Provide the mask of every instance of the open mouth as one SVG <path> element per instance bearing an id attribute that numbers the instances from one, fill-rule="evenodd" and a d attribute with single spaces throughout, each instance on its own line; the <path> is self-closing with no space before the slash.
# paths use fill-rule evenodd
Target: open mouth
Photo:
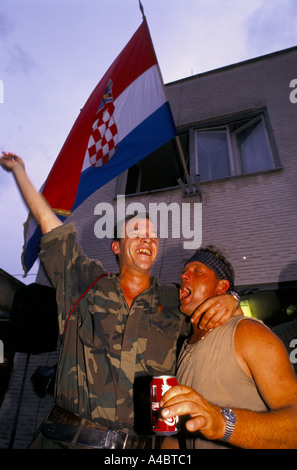
<path id="1" fill-rule="evenodd" d="M 184 286 L 181 286 L 180 291 L 180 300 L 183 300 L 187 298 L 191 295 L 191 291 L 188 287 Z"/>
<path id="2" fill-rule="evenodd" d="M 145 248 L 140 248 L 135 252 L 138 254 L 143 254 L 149 256 L 151 256 L 151 251 L 149 249 Z"/>

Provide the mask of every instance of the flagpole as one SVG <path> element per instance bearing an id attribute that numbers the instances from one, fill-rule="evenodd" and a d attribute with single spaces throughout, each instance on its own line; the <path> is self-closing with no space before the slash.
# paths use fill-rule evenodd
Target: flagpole
<path id="1" fill-rule="evenodd" d="M 139 7 L 142 14 L 142 18 L 145 19 L 145 16 L 143 6 L 140 0 L 139 1 Z"/>
<path id="2" fill-rule="evenodd" d="M 191 185 L 189 173 L 187 167 L 183 151 L 178 134 L 175 138 L 179 154 L 183 167 L 185 174 L 186 179 L 188 184 Z M 160 78 L 161 83 L 162 85 L 164 96 L 167 102 L 168 101 L 169 101 L 167 97 L 166 89 L 164 84 L 159 64 L 157 64 L 157 68 Z"/>
<path id="3" fill-rule="evenodd" d="M 191 183 L 190 178 L 187 167 L 184 155 L 180 141 L 179 137 L 177 135 L 175 138 L 177 145 L 178 150 L 183 167 L 185 174 L 186 179 L 189 186 L 190 188 Z M 157 64 L 157 68 L 162 86 L 164 95 L 166 100 L 168 101 L 164 84 L 159 64 Z M 141 0 L 139 0 L 139 7 L 142 14 L 142 15 L 143 20 L 147 20 L 144 13 L 144 9 Z"/>
<path id="4" fill-rule="evenodd" d="M 179 136 L 177 136 L 175 137 L 178 149 L 182 163 L 186 178 L 188 184 L 190 185 L 191 183 L 188 171 L 186 164 L 186 163 L 183 151 L 180 141 Z"/>

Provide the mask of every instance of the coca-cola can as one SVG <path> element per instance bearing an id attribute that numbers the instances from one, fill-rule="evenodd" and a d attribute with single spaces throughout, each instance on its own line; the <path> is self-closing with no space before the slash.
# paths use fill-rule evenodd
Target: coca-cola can
<path id="1" fill-rule="evenodd" d="M 172 435 L 178 433 L 177 424 L 179 420 L 179 416 L 172 417 L 167 419 L 162 418 L 160 414 L 160 401 L 162 396 L 172 387 L 178 384 L 176 377 L 172 375 L 165 375 L 153 377 L 151 384 L 151 407 L 152 425 L 152 429 L 155 433 L 165 435 Z"/>

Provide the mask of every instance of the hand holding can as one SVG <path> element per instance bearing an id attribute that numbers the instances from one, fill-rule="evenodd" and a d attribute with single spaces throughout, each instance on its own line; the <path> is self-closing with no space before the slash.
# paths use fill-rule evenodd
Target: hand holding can
<path id="1" fill-rule="evenodd" d="M 178 383 L 175 376 L 168 375 L 153 377 L 151 384 L 151 400 L 152 422 L 152 429 L 155 433 L 163 435 L 172 435 L 178 433 L 177 424 L 180 418 L 177 416 L 166 419 L 162 418 L 160 414 L 160 401 L 163 395 L 172 387 L 179 384 Z"/>

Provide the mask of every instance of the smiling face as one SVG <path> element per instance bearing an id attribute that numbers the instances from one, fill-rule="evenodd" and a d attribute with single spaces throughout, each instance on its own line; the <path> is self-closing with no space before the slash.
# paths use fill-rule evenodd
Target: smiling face
<path id="1" fill-rule="evenodd" d="M 226 280 L 222 280 L 217 277 L 214 271 L 202 263 L 197 261 L 186 264 L 181 275 L 180 300 L 180 311 L 188 316 L 191 316 L 196 308 L 208 298 L 226 292 L 229 286 L 229 282 Z"/>
<path id="2" fill-rule="evenodd" d="M 158 252 L 158 238 L 156 228 L 147 218 L 132 218 L 125 226 L 125 234 L 117 241 L 113 242 L 112 247 L 114 253 L 118 255 L 120 268 L 121 270 L 136 271 L 140 273 L 149 273 L 156 259 Z"/>

